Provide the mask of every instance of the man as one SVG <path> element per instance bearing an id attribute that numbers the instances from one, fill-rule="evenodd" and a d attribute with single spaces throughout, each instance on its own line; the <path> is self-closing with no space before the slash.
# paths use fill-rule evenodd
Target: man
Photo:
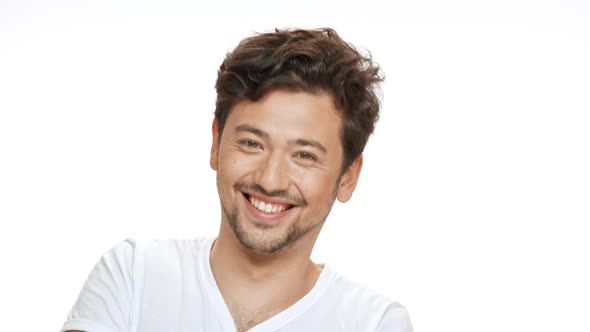
<path id="1" fill-rule="evenodd" d="M 136 332 L 177 331 L 371 331 L 408 332 L 412 330 L 406 310 L 399 304 L 339 276 L 326 265 L 317 265 L 309 260 L 314 244 L 336 198 L 343 203 L 349 200 L 355 188 L 362 165 L 362 152 L 379 114 L 379 101 L 374 91 L 382 80 L 377 66 L 344 41 L 331 29 L 314 30 L 288 30 L 258 35 L 245 39 L 226 58 L 220 68 L 216 85 L 217 95 L 215 117 L 212 128 L 211 168 L 217 172 L 217 185 L 221 206 L 221 225 L 217 239 L 176 240 L 143 242 L 128 240 L 105 254 L 91 273 L 62 330 L 97 332 L 131 331 Z"/>

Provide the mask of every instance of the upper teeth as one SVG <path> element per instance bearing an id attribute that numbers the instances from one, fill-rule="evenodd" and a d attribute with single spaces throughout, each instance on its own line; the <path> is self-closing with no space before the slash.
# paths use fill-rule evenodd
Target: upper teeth
<path id="1" fill-rule="evenodd" d="M 264 212 L 267 213 L 276 213 L 284 211 L 287 207 L 287 205 L 274 203 L 270 203 L 262 201 L 254 197 L 250 196 L 250 200 L 251 204 L 259 210 Z"/>

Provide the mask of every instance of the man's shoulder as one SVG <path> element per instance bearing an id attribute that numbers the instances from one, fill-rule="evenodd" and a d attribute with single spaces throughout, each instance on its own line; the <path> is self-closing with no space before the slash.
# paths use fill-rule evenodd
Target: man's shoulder
<path id="1" fill-rule="evenodd" d="M 171 250 L 200 250 L 210 242 L 213 238 L 200 237 L 195 238 L 179 238 L 159 239 L 127 238 L 124 242 L 137 249 L 162 251 Z"/>
<path id="2" fill-rule="evenodd" d="M 331 294 L 330 295 L 340 299 L 355 306 L 363 304 L 372 308 L 394 306 L 401 306 L 398 302 L 393 300 L 384 294 L 373 289 L 359 282 L 353 280 L 347 277 L 337 273 L 335 273 L 329 290 Z"/>
<path id="3" fill-rule="evenodd" d="M 357 326 L 362 330 L 368 328 L 368 330 L 374 330 L 384 322 L 384 320 L 389 320 L 410 326 L 407 310 L 399 302 L 392 299 L 388 296 L 365 285 L 342 275 L 335 273 L 323 299 L 324 306 L 328 307 L 350 320 L 350 324 L 360 324 L 363 326 Z"/>
<path id="4" fill-rule="evenodd" d="M 169 239 L 152 239 L 128 238 L 114 246 L 103 254 L 103 260 L 113 258 L 117 260 L 124 265 L 134 266 L 132 268 L 141 268 L 146 265 L 158 265 L 162 264 L 167 265 L 174 262 L 187 261 L 194 261 L 203 256 L 205 250 L 209 250 L 213 238 L 203 238 Z"/>

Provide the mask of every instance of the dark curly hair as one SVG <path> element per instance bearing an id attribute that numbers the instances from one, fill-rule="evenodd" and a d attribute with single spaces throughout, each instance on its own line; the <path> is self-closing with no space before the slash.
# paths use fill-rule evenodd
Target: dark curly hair
<path id="1" fill-rule="evenodd" d="M 341 112 L 342 124 L 340 139 L 344 154 L 342 171 L 349 167 L 363 151 L 369 137 L 373 132 L 379 116 L 380 103 L 376 90 L 383 79 L 378 66 L 373 63 L 370 55 L 362 55 L 352 46 L 340 38 L 334 30 L 327 28 L 310 30 L 276 30 L 270 33 L 258 34 L 242 40 L 232 53 L 228 53 L 219 69 L 216 85 L 217 96 L 215 115 L 221 136 L 226 121 L 234 105 L 243 100 L 256 101 L 269 92 L 275 90 L 301 91 L 312 93 L 327 93 L 332 96 L 336 107 Z"/>

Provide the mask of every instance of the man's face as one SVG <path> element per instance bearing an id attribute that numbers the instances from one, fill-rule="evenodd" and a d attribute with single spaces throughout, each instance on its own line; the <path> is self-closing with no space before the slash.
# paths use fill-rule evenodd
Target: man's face
<path id="1" fill-rule="evenodd" d="M 217 142 L 218 127 L 214 122 L 211 167 L 217 171 L 217 185 L 223 213 L 222 222 L 227 222 L 242 245 L 249 249 L 263 253 L 275 253 L 287 248 L 308 234 L 317 236 L 336 198 L 342 201 L 348 200 L 354 190 L 362 161 L 361 157 L 345 172 L 341 174 L 343 152 L 339 137 L 341 120 L 330 96 L 326 94 L 313 94 L 302 92 L 273 91 L 256 102 L 246 101 L 238 103 L 228 117 L 220 141 Z"/>

